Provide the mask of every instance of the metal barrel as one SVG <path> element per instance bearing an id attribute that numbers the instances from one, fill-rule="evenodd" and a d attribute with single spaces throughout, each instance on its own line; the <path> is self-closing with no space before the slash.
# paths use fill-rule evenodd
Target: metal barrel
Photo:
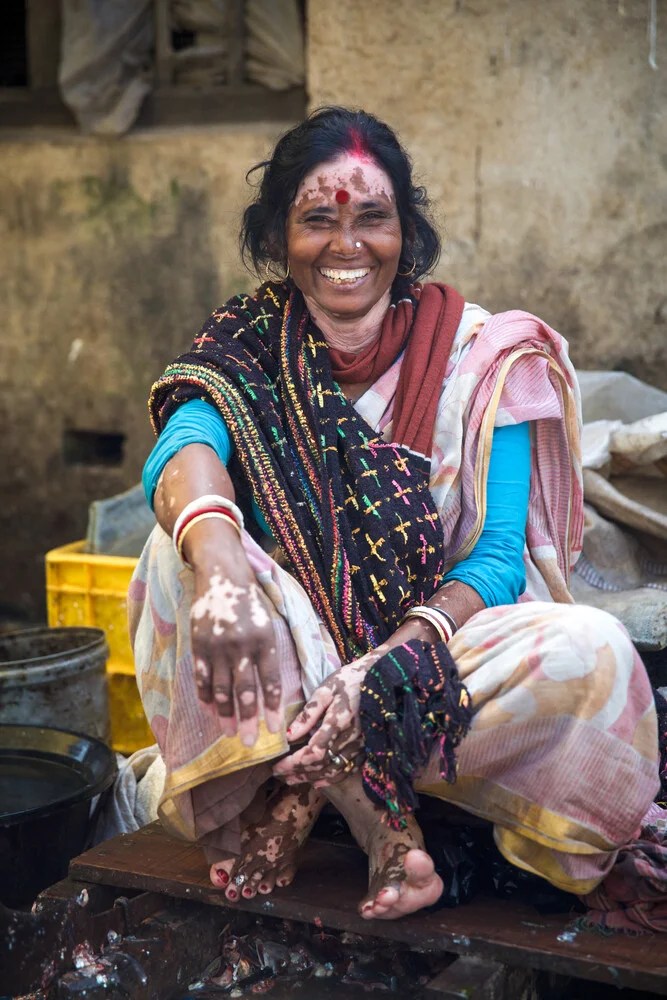
<path id="1" fill-rule="evenodd" d="M 90 627 L 39 627 L 0 635 L 0 724 L 27 724 L 75 730 L 110 742 L 109 696 L 106 667 L 109 651 L 103 630 Z"/>

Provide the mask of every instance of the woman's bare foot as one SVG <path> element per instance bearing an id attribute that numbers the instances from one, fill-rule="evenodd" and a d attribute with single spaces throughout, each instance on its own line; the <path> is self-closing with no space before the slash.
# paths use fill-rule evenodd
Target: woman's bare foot
<path id="1" fill-rule="evenodd" d="M 443 882 L 435 872 L 433 861 L 423 848 L 421 832 L 415 820 L 411 816 L 406 830 L 397 832 L 377 823 L 368 840 L 366 849 L 369 857 L 369 892 L 360 905 L 360 914 L 366 919 L 395 919 L 435 903 L 443 891 Z"/>
<path id="2" fill-rule="evenodd" d="M 210 878 L 216 888 L 224 888 L 227 899 L 234 903 L 241 896 L 252 899 L 257 893 L 268 894 L 277 886 L 282 887 L 290 884 L 296 874 L 298 852 L 308 837 L 326 800 L 322 794 L 308 785 L 282 786 L 269 801 L 262 819 L 257 824 L 247 828 L 242 837 L 241 857 L 222 860 L 211 865 Z"/>
<path id="3" fill-rule="evenodd" d="M 382 811 L 372 804 L 364 792 L 360 774 L 356 773 L 345 781 L 326 789 L 326 795 L 346 819 L 357 841 L 369 856 L 369 891 L 358 907 L 364 919 L 395 919 L 435 903 L 442 893 L 443 883 L 435 871 L 433 861 L 425 851 L 422 833 L 414 817 L 409 817 L 405 831 L 394 831 L 382 822 Z"/>

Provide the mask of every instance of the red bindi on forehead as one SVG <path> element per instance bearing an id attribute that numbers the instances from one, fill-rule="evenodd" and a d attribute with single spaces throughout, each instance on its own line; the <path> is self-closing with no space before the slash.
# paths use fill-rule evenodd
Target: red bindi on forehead
<path id="1" fill-rule="evenodd" d="M 350 195 L 348 191 L 344 189 L 339 189 L 335 195 L 335 199 L 338 204 L 347 204 L 350 198 Z"/>

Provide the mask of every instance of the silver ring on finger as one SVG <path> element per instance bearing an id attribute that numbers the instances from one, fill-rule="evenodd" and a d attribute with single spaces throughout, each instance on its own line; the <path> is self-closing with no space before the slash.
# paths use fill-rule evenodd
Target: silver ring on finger
<path id="1" fill-rule="evenodd" d="M 240 887 L 240 886 L 244 885 L 247 880 L 247 876 L 243 874 L 239 874 L 239 875 L 235 877 L 234 881 L 236 885 Z"/>
<path id="2" fill-rule="evenodd" d="M 350 763 L 345 756 L 341 754 L 336 754 L 329 748 L 327 752 L 330 762 L 336 767 L 341 767 L 346 766 Z"/>

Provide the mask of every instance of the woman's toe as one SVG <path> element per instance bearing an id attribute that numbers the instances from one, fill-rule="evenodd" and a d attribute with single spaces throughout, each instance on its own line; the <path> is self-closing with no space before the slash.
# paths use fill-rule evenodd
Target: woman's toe
<path id="1" fill-rule="evenodd" d="M 237 902 L 240 897 L 239 887 L 236 883 L 232 882 L 228 887 L 225 892 L 225 896 L 229 901 L 233 902 Z"/>
<path id="2" fill-rule="evenodd" d="M 389 913 L 393 904 L 393 897 L 391 903 L 377 900 L 371 901 L 366 908 L 362 908 L 361 915 L 364 919 L 382 919 L 388 913 Z"/>
<path id="3" fill-rule="evenodd" d="M 271 872 L 264 875 L 258 887 L 259 894 L 265 895 L 272 892 L 276 883 L 276 876 L 275 872 Z"/>
<path id="4" fill-rule="evenodd" d="M 234 864 L 234 858 L 227 861 L 217 862 L 211 865 L 209 875 L 212 883 L 216 888 L 225 889 L 229 884 L 231 870 Z"/>
<path id="5" fill-rule="evenodd" d="M 364 900 L 361 905 L 360 910 L 362 917 L 369 919 L 382 916 L 390 910 L 393 905 L 398 901 L 400 894 L 399 889 L 392 886 L 387 886 L 382 889 L 372 898 Z"/>
<path id="6" fill-rule="evenodd" d="M 296 874 L 297 869 L 293 866 L 289 866 L 280 870 L 277 874 L 275 883 L 278 888 L 283 888 L 291 884 Z"/>
<path id="7" fill-rule="evenodd" d="M 249 879 L 247 883 L 242 890 L 242 896 L 247 899 L 254 898 L 257 893 L 260 884 L 262 880 L 263 875 L 261 871 L 256 871 Z"/>

